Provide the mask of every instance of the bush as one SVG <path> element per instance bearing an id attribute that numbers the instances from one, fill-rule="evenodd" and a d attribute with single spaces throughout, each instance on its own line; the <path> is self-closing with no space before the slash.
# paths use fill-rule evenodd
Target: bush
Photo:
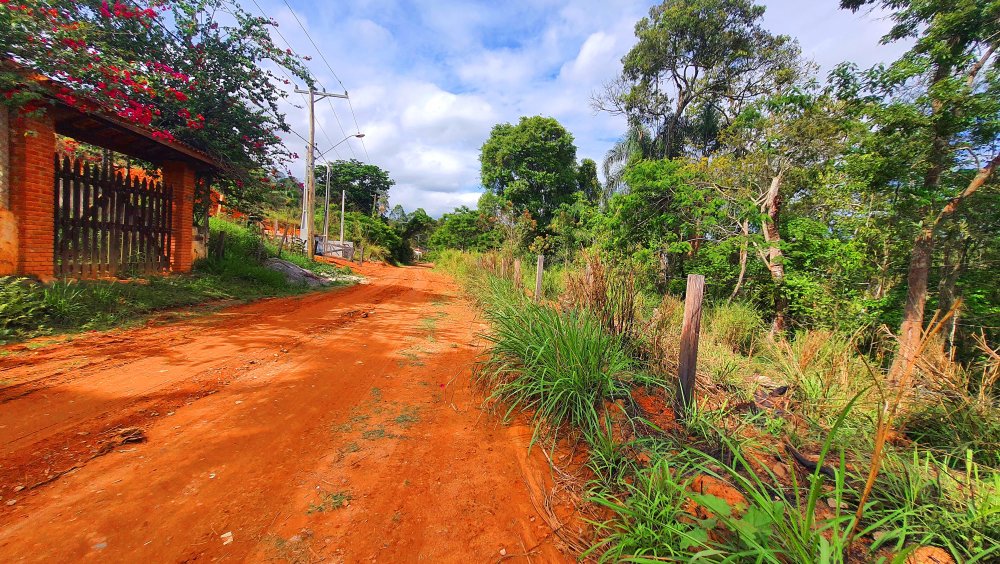
<path id="1" fill-rule="evenodd" d="M 535 437 L 541 432 L 550 432 L 554 438 L 561 426 L 567 424 L 586 434 L 600 432 L 603 402 L 628 395 L 628 383 L 633 380 L 633 363 L 619 339 L 604 332 L 598 320 L 588 313 L 578 312 L 561 313 L 551 308 L 533 303 L 515 290 L 509 282 L 490 277 L 486 290 L 489 303 L 486 313 L 493 330 L 485 337 L 492 345 L 491 355 L 478 375 L 492 392 L 489 398 L 507 405 L 507 416 L 519 408 L 532 412 L 536 428 Z"/>
<path id="2" fill-rule="evenodd" d="M 709 311 L 704 325 L 708 333 L 721 343 L 728 346 L 734 352 L 745 354 L 751 354 L 766 329 L 766 325 L 758 310 L 747 304 L 735 303 L 716 306 Z"/>
<path id="3" fill-rule="evenodd" d="M 6 340 L 37 327 L 39 320 L 47 315 L 47 305 L 44 299 L 44 293 L 40 291 L 38 285 L 24 279 L 13 277 L 0 277 L 0 340 Z"/>

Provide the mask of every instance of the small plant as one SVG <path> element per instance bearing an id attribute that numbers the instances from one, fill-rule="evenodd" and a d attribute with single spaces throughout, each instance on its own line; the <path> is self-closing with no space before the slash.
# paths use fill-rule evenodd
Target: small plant
<path id="1" fill-rule="evenodd" d="M 348 492 L 321 492 L 319 503 L 311 504 L 306 512 L 310 514 L 320 512 L 326 512 L 335 510 L 347 506 L 352 497 Z"/>
<path id="2" fill-rule="evenodd" d="M 418 414 L 418 408 L 414 407 L 407 407 L 392 421 L 404 428 L 408 428 L 420 421 Z"/>

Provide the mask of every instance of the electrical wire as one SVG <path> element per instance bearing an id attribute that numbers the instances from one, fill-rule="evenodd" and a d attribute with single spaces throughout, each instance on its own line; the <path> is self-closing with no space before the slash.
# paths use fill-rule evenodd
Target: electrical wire
<path id="1" fill-rule="evenodd" d="M 305 35 L 316 51 L 323 62 L 344 91 L 345 95 L 348 93 L 346 87 L 339 77 L 336 72 L 314 40 L 287 0 L 282 0 Z M 327 101 L 341 130 L 345 137 L 349 137 L 339 118 L 339 116 L 331 101 L 327 97 Z M 355 126 L 356 132 L 360 132 L 360 127 L 350 98 L 348 96 L 347 100 L 351 111 Z M 366 161 L 370 162 L 370 158 L 363 138 L 359 138 L 364 149 L 366 157 Z M 357 159 L 357 155 L 350 141 L 348 141 L 348 145 L 351 149 L 352 155 Z M 323 85 L 317 80 L 322 89 Z"/>

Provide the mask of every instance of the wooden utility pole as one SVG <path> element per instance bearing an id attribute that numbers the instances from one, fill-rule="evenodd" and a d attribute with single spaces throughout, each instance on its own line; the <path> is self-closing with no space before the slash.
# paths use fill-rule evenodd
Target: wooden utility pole
<path id="1" fill-rule="evenodd" d="M 544 264 L 544 255 L 540 254 L 537 257 L 535 288 L 534 300 L 536 302 L 540 301 L 542 293 L 542 288 Z"/>
<path id="2" fill-rule="evenodd" d="M 346 92 L 342 94 L 317 91 L 310 87 L 309 90 L 295 89 L 296 93 L 309 94 L 309 134 L 307 147 L 306 164 L 307 171 L 306 176 L 305 191 L 303 195 L 303 224 L 300 234 L 305 241 L 307 257 L 313 258 L 315 249 L 313 242 L 313 236 L 315 192 L 314 162 L 315 158 L 315 101 L 326 97 L 343 98 L 348 98 Z"/>
<path id="3" fill-rule="evenodd" d="M 327 251 L 329 220 L 330 190 L 330 170 L 328 162 L 326 165 L 326 176 L 325 199 L 325 203 L 323 213 L 324 226 L 322 242 L 323 246 L 323 254 L 325 255 Z"/>
<path id="4" fill-rule="evenodd" d="M 683 418 L 686 411 L 693 405 L 696 385 L 696 378 L 697 358 L 704 285 L 704 275 L 690 274 L 687 279 L 687 283 L 684 312 L 680 345 L 679 370 L 680 395 L 676 410 L 678 418 Z"/>

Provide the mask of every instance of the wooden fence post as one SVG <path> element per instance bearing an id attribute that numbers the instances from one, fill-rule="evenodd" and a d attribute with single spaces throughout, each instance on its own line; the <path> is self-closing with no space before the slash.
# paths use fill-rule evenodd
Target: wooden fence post
<path id="1" fill-rule="evenodd" d="M 515 258 L 513 266 L 513 279 L 514 287 L 519 290 L 521 289 L 523 284 L 521 270 L 521 262 L 520 258 Z"/>
<path id="2" fill-rule="evenodd" d="M 539 254 L 537 259 L 534 301 L 537 302 L 541 299 L 544 264 L 544 255 Z"/>
<path id="3" fill-rule="evenodd" d="M 678 418 L 683 418 L 686 412 L 694 403 L 694 397 L 696 386 L 697 357 L 704 286 L 704 275 L 690 274 L 687 279 L 687 285 L 680 347 L 679 366 L 680 400 L 678 404 Z"/>

